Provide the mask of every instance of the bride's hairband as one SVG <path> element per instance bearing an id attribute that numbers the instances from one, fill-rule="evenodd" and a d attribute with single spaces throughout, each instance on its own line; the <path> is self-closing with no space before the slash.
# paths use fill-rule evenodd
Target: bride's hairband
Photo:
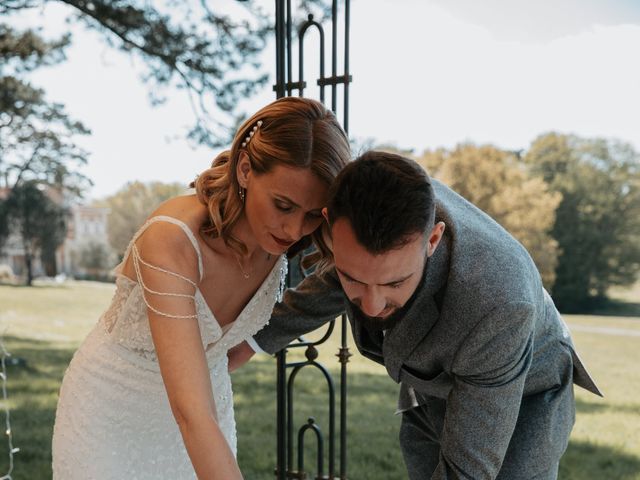
<path id="1" fill-rule="evenodd" d="M 255 133 L 262 124 L 262 120 L 259 120 L 249 133 L 249 134 L 242 143 L 241 145 L 243 148 L 247 146 Z"/>

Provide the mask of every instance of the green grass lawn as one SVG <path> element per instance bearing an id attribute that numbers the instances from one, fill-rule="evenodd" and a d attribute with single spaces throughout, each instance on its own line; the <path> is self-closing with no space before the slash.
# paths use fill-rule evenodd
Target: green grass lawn
<path id="1" fill-rule="evenodd" d="M 32 288 L 0 286 L 0 328 L 6 347 L 14 356 L 26 360 L 26 366 L 9 366 L 7 381 L 14 445 L 19 447 L 12 476 L 16 480 L 50 479 L 50 442 L 58 388 L 65 369 L 77 345 L 94 324 L 113 294 L 113 285 L 93 283 L 72 283 L 60 285 L 40 285 Z M 560 478 L 570 480 L 640 480 L 640 372 L 636 364 L 640 345 L 640 317 L 566 316 L 580 353 L 605 395 L 603 400 L 576 387 L 577 419 L 568 450 L 561 464 Z M 352 349 L 353 356 L 349 365 L 348 434 L 348 477 L 353 479 L 386 480 L 406 478 L 397 440 L 400 417 L 393 415 L 398 387 L 386 376 L 384 369 L 362 358 Z M 273 479 L 275 462 L 275 362 L 270 356 L 260 356 L 233 375 L 239 440 L 239 461 L 246 479 Z M 327 434 L 327 394 L 319 372 L 305 369 L 296 381 L 296 422 L 301 426 L 311 415 Z M 321 349 L 321 360 L 339 380 L 336 337 Z M 307 432 L 306 469 L 315 474 L 314 438 Z M 8 452 L 5 442 L 0 444 L 0 477 L 7 471 Z M 594 327 L 608 329 L 617 335 L 593 331 Z"/>

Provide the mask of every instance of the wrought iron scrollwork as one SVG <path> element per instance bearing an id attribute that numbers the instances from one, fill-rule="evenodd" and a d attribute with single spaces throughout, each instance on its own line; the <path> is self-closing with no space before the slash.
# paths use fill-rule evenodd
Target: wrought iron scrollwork
<path id="1" fill-rule="evenodd" d="M 341 345 L 337 354 L 341 371 L 339 389 L 339 434 L 340 438 L 339 471 L 336 473 L 336 390 L 332 376 L 324 366 L 317 362 L 318 354 L 317 346 L 325 342 L 335 330 L 336 320 L 331 322 L 322 338 L 312 343 L 301 338 L 277 354 L 277 465 L 275 473 L 278 480 L 307 478 L 304 463 L 304 448 L 305 436 L 309 431 L 315 435 L 317 447 L 316 455 L 317 465 L 316 479 L 346 479 L 347 464 L 346 445 L 347 365 L 350 355 L 347 340 L 347 321 L 344 315 L 340 319 Z M 319 100 L 325 104 L 325 88 L 330 86 L 331 100 L 331 109 L 338 115 L 338 85 L 343 85 L 342 94 L 343 101 L 342 122 L 343 128 L 348 132 L 349 85 L 352 80 L 349 70 L 349 44 L 350 0 L 340 2 L 344 7 L 343 20 L 344 72 L 338 75 L 338 37 L 339 23 L 338 0 L 332 0 L 331 17 L 331 76 L 325 76 L 325 32 L 322 24 L 310 14 L 297 30 L 298 56 L 298 79 L 293 81 L 292 0 L 276 0 L 276 81 L 274 88 L 277 98 L 294 95 L 304 96 L 307 85 L 304 75 L 304 60 L 305 36 L 310 29 L 316 29 L 319 35 L 319 77 L 316 82 L 319 87 Z M 296 378 L 302 370 L 309 367 L 320 371 L 327 384 L 329 407 L 329 426 L 326 440 L 324 433 L 313 417 L 308 418 L 307 422 L 299 428 L 296 436 L 294 421 L 294 387 Z M 305 348 L 305 361 L 287 362 L 287 350 Z M 328 474 L 324 474 L 325 442 L 328 446 Z M 297 450 L 297 462 L 294 463 L 294 445 Z"/>

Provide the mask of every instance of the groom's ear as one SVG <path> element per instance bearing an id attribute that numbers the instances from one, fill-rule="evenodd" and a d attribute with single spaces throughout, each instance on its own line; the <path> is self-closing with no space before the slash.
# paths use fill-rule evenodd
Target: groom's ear
<path id="1" fill-rule="evenodd" d="M 331 228 L 329 224 L 329 220 L 328 211 L 326 207 L 322 209 L 322 215 L 325 219 L 326 223 L 322 227 L 322 233 L 323 239 L 325 243 L 331 252 L 333 252 L 333 247 L 331 235 Z"/>
<path id="2" fill-rule="evenodd" d="M 328 211 L 327 207 L 323 207 L 321 211 L 322 215 L 325 219 L 328 224 L 329 222 L 329 218 Z"/>

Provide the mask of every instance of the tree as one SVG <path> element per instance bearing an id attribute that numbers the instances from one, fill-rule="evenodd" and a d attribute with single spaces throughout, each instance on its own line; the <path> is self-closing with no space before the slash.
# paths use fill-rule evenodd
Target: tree
<path id="1" fill-rule="evenodd" d="M 150 84 L 149 94 L 153 105 L 165 102 L 167 89 L 177 88 L 187 92 L 195 117 L 195 124 L 187 135 L 195 142 L 217 147 L 227 145 L 239 122 L 246 115 L 238 110 L 239 102 L 250 96 L 267 83 L 268 76 L 262 69 L 260 57 L 273 30 L 273 20 L 256 2 L 227 0 L 226 6 L 212 0 L 152 2 L 137 0 L 3 0 L 0 6 L 0 15 L 18 15 L 24 11 L 52 4 L 64 5 L 69 11 L 70 23 L 81 23 L 87 28 L 98 33 L 108 45 L 141 59 L 145 69 L 141 79 Z M 329 14 L 330 6 L 326 0 L 298 0 L 299 8 L 303 13 L 312 12 L 321 17 Z"/>
<path id="2" fill-rule="evenodd" d="M 534 260 L 541 274 L 545 287 L 550 288 L 554 283 L 558 251 L 556 242 L 550 235 L 550 230 L 554 223 L 556 208 L 560 201 L 560 194 L 551 192 L 542 177 L 530 175 L 520 163 L 514 153 L 501 150 L 491 146 L 478 146 L 466 144 L 449 151 L 443 149 L 425 152 L 417 159 L 434 177 L 439 179 L 491 216 L 524 245 Z"/>
<path id="3" fill-rule="evenodd" d="M 6 221 L 10 231 L 16 232 L 19 237 L 24 253 L 27 275 L 26 284 L 31 286 L 33 278 L 33 261 L 37 255 L 51 255 L 64 240 L 66 233 L 66 211 L 52 200 L 43 192 L 43 188 L 35 182 L 24 182 L 12 190 L 6 200 L 0 205 L 1 215 Z"/>
<path id="4" fill-rule="evenodd" d="M 610 286 L 629 286 L 637 280 L 640 269 L 640 155 L 629 145 L 615 140 L 595 139 L 586 139 L 571 135 L 549 133 L 540 136 L 535 140 L 524 158 L 532 170 L 543 176 L 553 190 L 563 195 L 552 231 L 553 237 L 558 241 L 561 251 L 557 271 L 557 280 L 553 290 L 553 296 L 558 306 L 565 311 L 585 311 L 605 299 Z"/>
<path id="5" fill-rule="evenodd" d="M 239 101 L 250 96 L 267 82 L 267 75 L 260 71 L 259 55 L 266 46 L 266 39 L 272 28 L 269 16 L 252 2 L 228 2 L 225 12 L 218 2 L 204 0 L 197 2 L 147 2 L 132 0 L 4 0 L 0 8 L 0 14 L 17 15 L 24 11 L 50 4 L 60 4 L 68 8 L 70 23 L 79 23 L 100 35 L 108 45 L 141 59 L 145 70 L 142 74 L 142 79 L 150 84 L 150 98 L 153 104 L 165 102 L 168 88 L 177 88 L 186 91 L 196 118 L 195 123 L 188 136 L 196 142 L 217 146 L 228 143 L 229 138 L 242 115 L 237 112 Z"/>
<path id="6" fill-rule="evenodd" d="M 106 276 L 105 274 L 113 265 L 112 258 L 113 256 L 111 250 L 107 244 L 102 242 L 90 241 L 82 246 L 78 252 L 75 252 L 77 256 L 77 265 L 86 271 L 87 275 L 93 278 L 101 278 Z"/>
<path id="7" fill-rule="evenodd" d="M 77 171 L 77 167 L 85 163 L 87 154 L 73 142 L 75 136 L 90 133 L 82 124 L 69 118 L 61 105 L 48 102 L 43 91 L 32 86 L 24 77 L 30 70 L 58 62 L 64 58 L 63 49 L 68 43 L 68 37 L 48 42 L 33 31 L 18 32 L 0 23 L 0 172 L 6 187 L 11 190 L 27 182 L 36 182 L 78 195 L 90 184 L 89 180 Z"/>
<path id="8" fill-rule="evenodd" d="M 111 209 L 108 220 L 108 229 L 109 243 L 119 257 L 123 256 L 127 246 L 135 233 L 152 211 L 162 202 L 186 191 L 185 186 L 177 183 L 171 184 L 165 184 L 160 182 L 144 183 L 138 181 L 129 183 L 115 194 L 105 199 L 103 203 Z"/>
<path id="9" fill-rule="evenodd" d="M 92 182 L 77 171 L 77 167 L 85 163 L 87 154 L 75 144 L 74 136 L 90 133 L 82 124 L 69 118 L 61 105 L 48 102 L 43 91 L 31 85 L 25 76 L 34 69 L 64 60 L 63 50 L 68 43 L 68 36 L 52 41 L 46 41 L 34 31 L 19 32 L 0 22 L 0 176 L 8 193 L 0 209 L 0 247 L 12 231 L 20 238 L 24 250 L 27 273 L 27 284 L 31 285 L 33 274 L 33 259 L 39 254 L 48 275 L 56 275 L 56 251 L 66 235 L 65 213 L 62 207 L 55 204 L 43 191 L 56 192 L 56 200 L 61 206 L 67 198 L 79 195 Z"/>

